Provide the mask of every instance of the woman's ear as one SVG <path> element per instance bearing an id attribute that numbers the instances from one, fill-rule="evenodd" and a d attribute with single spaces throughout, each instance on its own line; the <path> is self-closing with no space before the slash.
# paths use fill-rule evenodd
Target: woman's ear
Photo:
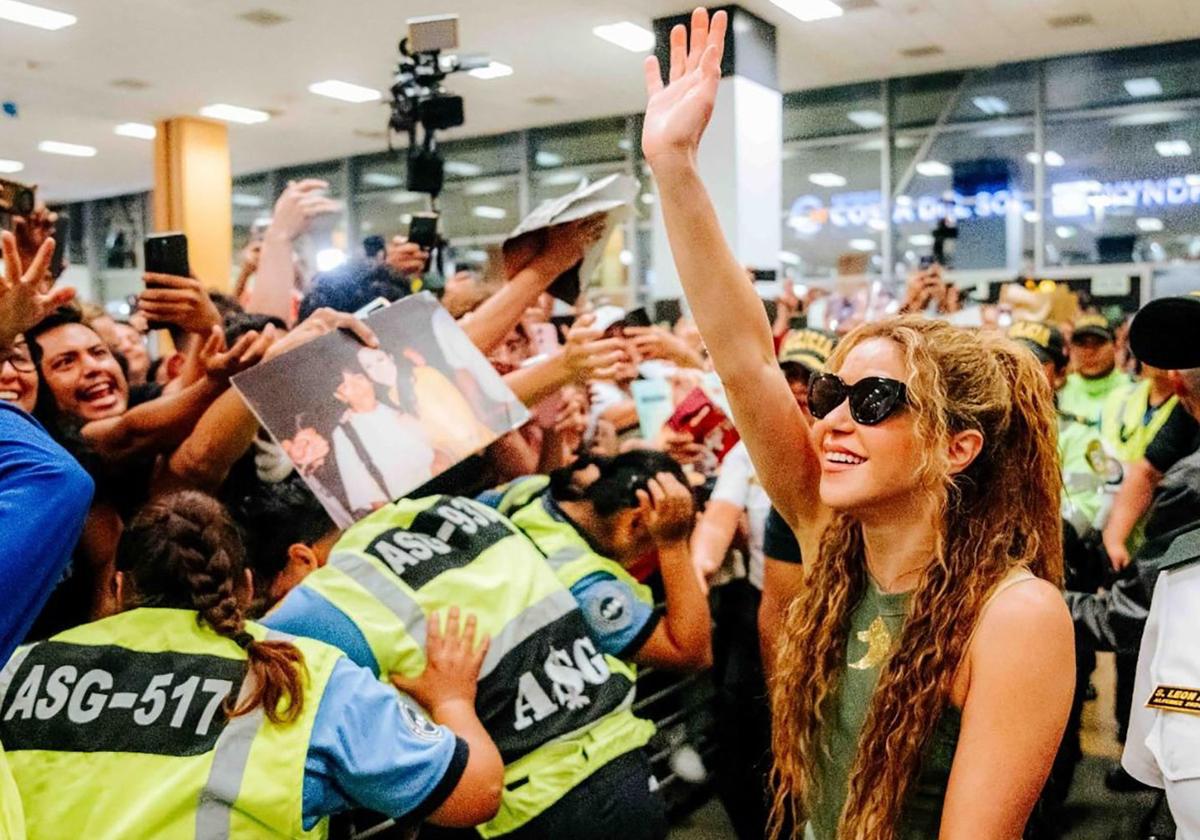
<path id="1" fill-rule="evenodd" d="M 958 475 L 967 469 L 973 462 L 982 450 L 984 443 L 984 436 L 979 430 L 969 429 L 954 434 L 950 440 L 947 453 L 951 475 Z"/>

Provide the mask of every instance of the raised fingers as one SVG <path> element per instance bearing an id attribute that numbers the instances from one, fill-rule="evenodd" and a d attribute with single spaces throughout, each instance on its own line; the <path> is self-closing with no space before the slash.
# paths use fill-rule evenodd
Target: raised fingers
<path id="1" fill-rule="evenodd" d="M 0 250 L 2 250 L 5 267 L 4 280 L 6 286 L 10 286 L 20 280 L 23 272 L 21 261 L 17 248 L 16 237 L 8 231 L 2 231 L 0 235 Z"/>
<path id="2" fill-rule="evenodd" d="M 645 60 L 643 65 L 647 95 L 651 97 L 663 89 L 663 83 L 659 61 L 656 56 L 648 56 Z"/>
<path id="3" fill-rule="evenodd" d="M 49 237 L 42 243 L 30 265 L 29 265 L 21 278 L 23 282 L 32 283 L 39 283 L 47 272 L 55 250 L 55 240 Z"/>
<path id="4" fill-rule="evenodd" d="M 670 34 L 670 58 L 669 81 L 673 83 L 679 80 L 685 73 L 687 60 L 687 29 L 680 24 L 673 27 Z"/>
<path id="5" fill-rule="evenodd" d="M 709 30 L 709 20 L 707 10 L 701 6 L 692 11 L 690 39 L 686 63 L 686 71 L 690 72 L 696 69 L 700 64 L 702 56 L 707 46 Z"/>

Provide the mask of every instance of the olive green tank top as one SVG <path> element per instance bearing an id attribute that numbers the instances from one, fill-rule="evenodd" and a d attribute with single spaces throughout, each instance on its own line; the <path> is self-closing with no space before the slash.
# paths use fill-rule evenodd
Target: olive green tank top
<path id="1" fill-rule="evenodd" d="M 830 702 L 832 714 L 825 736 L 830 751 L 818 761 L 816 792 L 806 836 L 810 840 L 836 840 L 838 822 L 845 803 L 849 776 L 858 750 L 859 738 L 881 670 L 902 630 L 911 593 L 884 593 L 871 580 L 864 596 L 851 614 L 845 668 L 838 687 Z M 961 712 L 953 706 L 948 706 L 937 723 L 922 760 L 917 782 L 911 788 L 898 835 L 901 840 L 936 840 L 939 834 L 942 807 L 961 724 Z"/>

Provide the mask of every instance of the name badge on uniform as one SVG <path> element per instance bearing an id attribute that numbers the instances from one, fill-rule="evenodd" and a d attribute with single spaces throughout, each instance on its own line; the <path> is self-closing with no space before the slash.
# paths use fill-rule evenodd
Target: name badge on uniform
<path id="1" fill-rule="evenodd" d="M 1146 704 L 1147 708 L 1165 711 L 1175 711 L 1200 715 L 1200 689 L 1187 688 L 1171 686 L 1157 686 Z"/>

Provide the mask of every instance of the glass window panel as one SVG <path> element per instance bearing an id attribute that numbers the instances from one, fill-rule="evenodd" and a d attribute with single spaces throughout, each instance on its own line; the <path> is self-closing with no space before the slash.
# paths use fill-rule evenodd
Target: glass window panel
<path id="1" fill-rule="evenodd" d="M 1071 56 L 1046 61 L 1047 107 L 1052 110 L 1126 105 L 1196 96 L 1200 94 L 1200 42 L 1191 41 L 1103 53 Z"/>
<path id="2" fill-rule="evenodd" d="M 1185 119 L 1151 125 L 1128 125 L 1119 115 L 1047 122 L 1047 146 L 1060 152 L 1065 164 L 1048 172 L 1047 264 L 1114 263 L 1200 257 L 1200 109 L 1190 111 Z"/>
<path id="3" fill-rule="evenodd" d="M 785 142 L 789 140 L 834 136 L 877 131 L 882 127 L 884 119 L 880 95 L 880 84 L 874 82 L 785 94 L 783 108 L 783 134 Z"/>
<path id="4" fill-rule="evenodd" d="M 781 263 L 788 272 L 798 276 L 829 277 L 837 273 L 849 274 L 878 273 L 882 225 L 880 183 L 881 138 L 866 137 L 862 140 L 821 145 L 791 143 L 784 148 L 782 180 L 784 203 Z"/>
<path id="5" fill-rule="evenodd" d="M 581 123 L 563 125 L 529 131 L 531 168 L 534 172 L 600 164 L 623 163 L 632 149 L 633 144 L 627 135 L 625 116 Z"/>
<path id="6" fill-rule="evenodd" d="M 934 74 L 891 80 L 890 87 L 893 98 L 893 117 L 896 128 L 924 126 L 933 124 L 942 112 L 950 98 L 963 82 L 964 74 L 960 72 Z"/>
<path id="7" fill-rule="evenodd" d="M 257 223 L 261 224 L 270 218 L 273 210 L 274 199 L 269 193 L 269 180 L 266 174 L 257 174 L 233 179 L 232 190 L 233 247 L 235 263 L 238 259 L 238 255 L 248 242 Z"/>
<path id="8" fill-rule="evenodd" d="M 954 111 L 950 117 L 949 122 L 970 122 L 1017 116 L 1030 116 L 1035 112 L 1036 94 L 1036 65 L 1025 63 L 972 71 L 966 74 L 966 82 Z"/>
<path id="9" fill-rule="evenodd" d="M 1033 122 L 1005 120 L 976 126 L 959 126 L 939 132 L 922 159 L 912 166 L 927 135 L 923 132 L 906 132 L 897 138 L 896 162 L 898 194 L 893 211 L 897 257 L 911 268 L 933 252 L 935 230 L 943 219 L 953 219 L 957 234 L 945 261 L 958 270 L 1005 268 L 1018 271 L 1031 262 L 1035 220 L 1033 209 L 1034 164 L 1029 158 L 1033 147 Z M 901 181 L 911 166 L 911 179 L 906 185 Z"/>

